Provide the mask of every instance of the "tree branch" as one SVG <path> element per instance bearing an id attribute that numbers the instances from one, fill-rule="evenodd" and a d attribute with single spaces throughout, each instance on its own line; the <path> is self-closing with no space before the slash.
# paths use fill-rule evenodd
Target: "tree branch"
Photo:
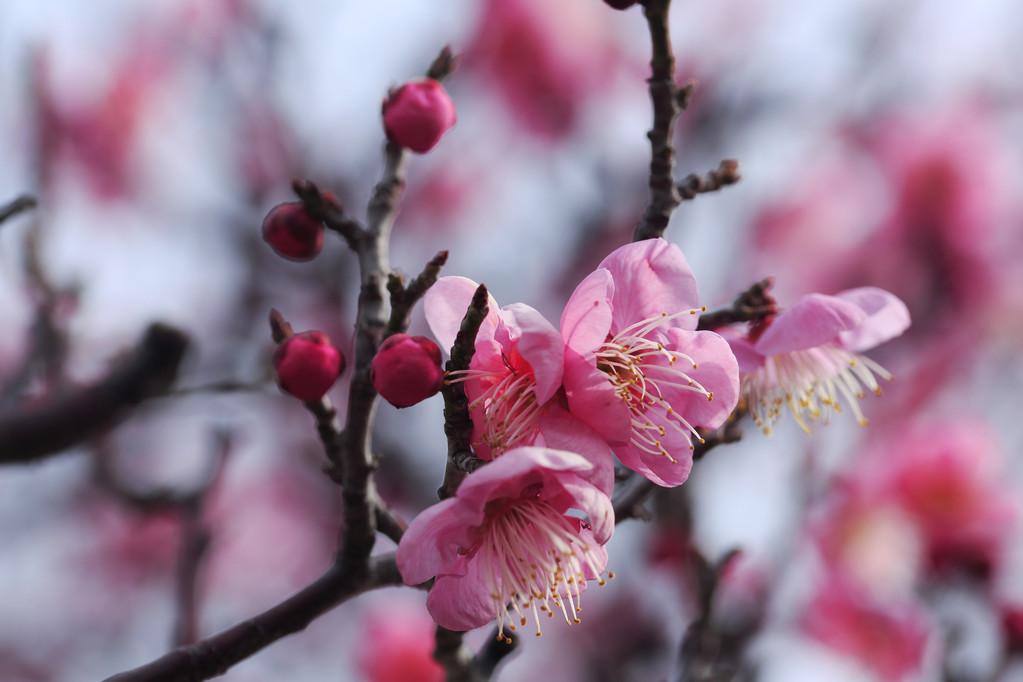
<path id="1" fill-rule="evenodd" d="M 688 175 L 678 186 L 679 195 L 682 200 L 692 200 L 699 194 L 717 191 L 723 187 L 735 184 L 741 179 L 738 161 L 727 159 L 721 161 L 717 169 L 710 171 L 702 176 L 695 174 Z"/>
<path id="2" fill-rule="evenodd" d="M 661 236 L 667 227 L 672 213 L 681 200 L 673 175 L 674 167 L 673 129 L 676 118 L 687 102 L 691 91 L 691 86 L 680 90 L 675 83 L 675 62 L 672 50 L 668 20 L 670 0 L 645 0 L 643 6 L 652 44 L 651 75 L 648 80 L 650 97 L 653 105 L 653 125 L 647 136 L 651 144 L 651 158 L 649 174 L 649 185 L 650 197 L 644 213 L 634 232 L 633 241 L 639 241 Z"/>
<path id="3" fill-rule="evenodd" d="M 27 194 L 19 196 L 7 203 L 0 205 L 0 224 L 17 215 L 22 212 L 35 208 L 37 204 L 36 198 Z"/>
<path id="4" fill-rule="evenodd" d="M 105 378 L 90 386 L 69 391 L 39 406 L 27 406 L 0 415 L 0 463 L 20 463 L 38 460 L 99 435 L 119 422 L 134 407 L 146 400 L 164 393 L 173 383 L 187 346 L 187 338 L 176 329 L 157 324 L 149 327 L 135 351 Z"/>
<path id="5" fill-rule="evenodd" d="M 348 573 L 336 562 L 319 579 L 281 603 L 254 617 L 197 643 L 176 650 L 148 664 L 107 678 L 106 682 L 179 682 L 204 680 L 223 674 L 231 667 L 285 636 L 302 631 L 314 620 L 349 599 L 372 589 L 402 584 L 393 553 L 373 558 L 359 577 Z"/>
<path id="6" fill-rule="evenodd" d="M 443 483 L 438 492 L 440 499 L 447 499 L 454 494 L 465 475 L 478 467 L 481 463 L 472 452 L 471 444 L 472 424 L 463 382 L 446 381 L 442 391 L 444 402 L 444 428 L 448 444 L 448 456 Z M 481 325 L 488 313 L 488 292 L 484 284 L 480 284 L 476 290 L 462 321 L 445 368 L 447 374 L 467 370 L 475 352 L 475 340 Z"/>
<path id="7" fill-rule="evenodd" d="M 773 278 L 769 277 L 754 283 L 746 290 L 739 294 L 730 306 L 701 315 L 698 324 L 698 330 L 714 330 L 732 324 L 747 322 L 756 323 L 776 315 L 778 311 L 777 304 L 770 292 L 773 285 Z"/>

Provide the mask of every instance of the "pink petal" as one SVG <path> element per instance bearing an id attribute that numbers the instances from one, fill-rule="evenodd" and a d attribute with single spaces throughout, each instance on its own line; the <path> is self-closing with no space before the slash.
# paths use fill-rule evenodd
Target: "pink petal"
<path id="1" fill-rule="evenodd" d="M 745 333 L 730 329 L 723 329 L 718 332 L 728 343 L 737 361 L 740 372 L 744 374 L 752 372 L 764 366 L 765 357 L 758 352 Z"/>
<path id="2" fill-rule="evenodd" d="M 452 566 L 459 563 L 458 547 L 470 545 L 469 530 L 473 525 L 467 524 L 464 506 L 453 498 L 438 503 L 428 508 L 415 517 L 402 537 L 396 553 L 397 564 L 403 580 L 407 585 L 418 585 L 437 575 L 449 572 Z"/>
<path id="3" fill-rule="evenodd" d="M 462 320 L 477 288 L 478 284 L 465 277 L 450 276 L 440 278 L 428 291 L 424 298 L 424 308 L 426 319 L 441 348 L 447 353 L 453 344 Z M 490 295 L 488 313 L 482 324 L 477 339 L 492 338 L 499 319 L 497 301 Z"/>
<path id="4" fill-rule="evenodd" d="M 560 328 L 566 345 L 582 355 L 595 350 L 605 341 L 611 328 L 612 316 L 611 302 L 614 292 L 614 282 L 610 272 L 603 268 L 598 268 L 584 279 L 575 289 L 563 311 L 560 322 Z"/>
<path id="5" fill-rule="evenodd" d="M 671 314 L 699 307 L 699 298 L 695 278 L 679 246 L 658 238 L 629 244 L 617 249 L 602 261 L 599 267 L 607 269 L 612 276 L 614 284 L 612 304 L 613 310 L 612 334 L 640 320 L 658 316 L 666 312 Z M 684 315 L 672 321 L 672 326 L 695 330 L 698 315 Z"/>
<path id="6" fill-rule="evenodd" d="M 561 494 L 551 500 L 559 507 L 565 510 L 575 509 L 585 513 L 595 539 L 597 543 L 603 545 L 611 538 L 615 525 L 613 505 L 608 495 L 595 487 L 590 483 L 577 476 L 564 475 L 558 478 L 556 485 L 561 489 Z"/>
<path id="7" fill-rule="evenodd" d="M 585 423 L 609 443 L 612 448 L 628 442 L 630 427 L 630 417 L 628 409 L 616 394 L 613 387 L 605 374 L 596 368 L 593 360 L 588 360 L 570 349 L 566 348 L 565 361 L 564 386 L 569 408 L 572 414 Z"/>
<path id="8" fill-rule="evenodd" d="M 857 327 L 840 334 L 843 345 L 850 350 L 855 351 L 867 350 L 902 334 L 910 326 L 910 314 L 905 304 L 895 295 L 877 287 L 863 287 L 840 292 L 836 296 L 859 307 L 866 315 L 866 319 Z"/>
<path id="9" fill-rule="evenodd" d="M 513 343 L 521 357 L 532 367 L 536 384 L 534 388 L 538 403 L 542 404 L 548 401 L 562 384 L 564 353 L 564 345 L 560 332 L 537 311 L 524 303 L 515 303 L 504 308 L 500 314 L 503 324 L 498 326 L 496 333 L 497 340 L 507 346 Z"/>
<path id="10" fill-rule="evenodd" d="M 616 448 L 615 452 L 624 466 L 642 475 L 655 484 L 664 487 L 675 487 L 682 484 L 688 479 L 693 463 L 689 438 L 666 425 L 666 433 L 661 442 L 677 461 L 673 463 L 666 457 L 643 452 L 631 444 L 622 448 Z M 652 413 L 648 413 L 655 422 L 660 421 Z"/>
<path id="11" fill-rule="evenodd" d="M 490 597 L 480 573 L 479 561 L 471 561 L 466 576 L 442 576 L 437 578 L 427 597 L 427 608 L 436 623 L 441 626 L 454 631 L 467 631 L 485 625 L 495 618 L 495 607 Z"/>
<path id="12" fill-rule="evenodd" d="M 526 446 L 511 449 L 465 478 L 457 492 L 457 498 L 481 514 L 489 501 L 506 497 L 518 497 L 524 489 L 537 484 L 543 485 L 563 472 L 587 477 L 594 466 L 578 454 L 540 447 Z"/>
<path id="13" fill-rule="evenodd" d="M 539 423 L 543 444 L 550 448 L 572 452 L 584 456 L 593 466 L 593 470 L 585 475 L 586 479 L 606 494 L 610 494 L 614 484 L 614 466 L 612 453 L 604 439 L 582 422 L 557 405 L 552 403 L 545 409 Z"/>
<path id="14" fill-rule="evenodd" d="M 807 295 L 777 317 L 754 345 L 757 351 L 766 356 L 801 350 L 837 341 L 841 332 L 856 328 L 866 317 L 866 313 L 855 304 L 836 297 L 816 293 Z"/>
<path id="15" fill-rule="evenodd" d="M 682 352 L 694 359 L 698 366 L 694 369 L 682 359 L 677 361 L 674 366 L 683 371 L 691 378 L 713 394 L 713 400 L 709 400 L 704 395 L 675 387 L 662 388 L 664 395 L 675 411 L 688 420 L 694 426 L 712 428 L 720 426 L 733 411 L 737 403 L 739 395 L 739 370 L 735 355 L 726 340 L 716 333 L 708 331 L 689 331 L 678 329 L 668 329 L 668 349 Z"/>

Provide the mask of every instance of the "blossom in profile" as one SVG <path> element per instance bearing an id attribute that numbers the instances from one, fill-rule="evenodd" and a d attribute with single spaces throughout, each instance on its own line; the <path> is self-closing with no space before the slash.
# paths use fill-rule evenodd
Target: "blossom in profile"
<path id="1" fill-rule="evenodd" d="M 533 620 L 537 636 L 541 635 L 541 617 L 561 614 L 568 623 L 580 622 L 581 598 L 588 579 L 603 584 L 607 559 L 605 547 L 614 530 L 614 511 L 609 497 L 587 480 L 594 466 L 579 454 L 539 447 L 515 448 L 466 477 L 453 497 L 432 506 L 414 518 L 397 549 L 397 563 L 405 584 L 418 585 L 436 577 L 426 604 L 436 623 L 451 630 L 466 631 L 496 620 L 500 638 Z"/>
<path id="2" fill-rule="evenodd" d="M 583 454 L 595 464 L 600 488 L 610 491 L 613 471 L 610 452 L 600 438 L 562 408 L 554 398 L 563 383 L 564 344 L 558 330 L 532 307 L 519 303 L 500 308 L 490 295 L 487 314 L 476 337 L 474 354 L 468 370 L 448 374 L 447 382 L 463 382 L 473 423 L 472 448 L 481 459 L 490 460 L 517 446 L 540 444 Z M 424 299 L 426 318 L 442 348 L 450 349 L 478 284 L 464 277 L 443 277 L 431 288 Z"/>
<path id="3" fill-rule="evenodd" d="M 846 581 L 838 574 L 831 574 L 818 589 L 803 615 L 801 626 L 806 634 L 828 647 L 870 668 L 880 679 L 892 682 L 909 679 L 922 669 L 930 629 L 925 616 L 915 603 L 888 599 L 881 603 Z"/>
<path id="4" fill-rule="evenodd" d="M 871 286 L 844 291 L 836 295 L 808 294 L 787 310 L 754 324 L 747 334 L 729 334 L 728 338 L 742 371 L 742 393 L 756 424 L 768 434 L 786 408 L 804 431 L 810 432 L 810 421 L 827 420 L 831 412 L 839 413 L 845 405 L 861 425 L 867 425 L 859 403 L 867 390 L 880 395 L 879 379 L 891 379 L 889 371 L 861 353 L 901 334 L 910 324 L 909 313 L 902 301 L 889 292 Z"/>
<path id="5" fill-rule="evenodd" d="M 987 576 L 999 562 L 1007 544 L 1012 538 L 1018 513 L 1018 505 L 1011 490 L 1003 481 L 998 449 L 988 427 L 973 420 L 963 420 L 959 422 L 920 425 L 906 430 L 887 447 L 885 494 L 902 508 L 916 524 L 925 541 L 926 552 L 932 568 L 969 567 Z"/>
<path id="6" fill-rule="evenodd" d="M 604 438 L 624 465 L 662 486 L 677 486 L 687 479 L 692 466 L 693 441 L 702 441 L 696 427 L 715 428 L 724 422 L 737 404 L 739 386 L 738 366 L 728 343 L 715 332 L 695 331 L 700 311 L 696 282 L 680 248 L 659 238 L 626 245 L 609 254 L 575 289 L 561 316 L 561 331 L 566 343 L 564 383 L 569 410 Z"/>

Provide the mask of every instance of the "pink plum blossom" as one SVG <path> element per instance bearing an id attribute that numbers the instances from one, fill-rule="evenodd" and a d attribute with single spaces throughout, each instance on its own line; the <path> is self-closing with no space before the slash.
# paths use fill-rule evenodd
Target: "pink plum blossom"
<path id="1" fill-rule="evenodd" d="M 999 452 L 987 427 L 970 420 L 958 422 L 922 425 L 906 430 L 879 453 L 879 459 L 888 464 L 884 484 L 885 495 L 899 504 L 916 524 L 925 540 L 927 553 L 933 567 L 942 568 L 950 564 L 977 568 L 986 574 L 996 565 L 1013 533 L 1018 506 L 1001 476 Z"/>
<path id="2" fill-rule="evenodd" d="M 920 608 L 912 603 L 887 600 L 883 603 L 873 600 L 837 575 L 831 575 L 817 591 L 803 616 L 802 627 L 806 633 L 821 643 L 870 667 L 880 679 L 892 682 L 906 679 L 921 670 L 929 633 L 927 621 Z"/>
<path id="3" fill-rule="evenodd" d="M 406 584 L 417 585 L 436 577 L 427 600 L 428 609 L 439 626 L 464 632 L 496 619 L 502 638 L 506 627 L 510 630 L 525 626 L 530 614 L 536 626 L 536 636 L 541 636 L 541 611 L 551 617 L 558 610 L 568 623 L 579 623 L 580 599 L 588 579 L 603 584 L 607 557 L 604 547 L 614 531 L 614 514 L 610 498 L 586 479 L 594 466 L 578 454 L 538 447 L 521 447 L 510 451 L 466 477 L 454 496 L 431 507 L 414 518 L 397 549 L 397 565 Z"/>
<path id="4" fill-rule="evenodd" d="M 861 425 L 867 424 L 858 403 L 867 389 L 880 394 L 877 378 L 890 379 L 890 373 L 861 353 L 901 334 L 910 324 L 909 314 L 902 301 L 890 293 L 872 286 L 842 291 L 838 295 L 808 294 L 790 308 L 757 324 L 745 335 L 729 334 L 728 338 L 742 371 L 742 394 L 757 425 L 768 434 L 786 406 L 802 430 L 809 432 L 809 421 L 827 418 L 829 411 L 840 412 L 842 401 L 851 410 Z"/>
<path id="5" fill-rule="evenodd" d="M 519 303 L 500 308 L 491 295 L 488 312 L 476 337 L 475 352 L 468 370 L 449 377 L 448 381 L 463 382 L 473 423 L 472 447 L 481 459 L 490 460 L 518 445 L 541 445 L 581 453 L 595 464 L 592 480 L 606 492 L 610 492 L 613 482 L 613 466 L 607 445 L 583 423 L 562 408 L 554 398 L 563 382 L 564 343 L 556 328 L 532 307 Z M 452 345 L 465 312 L 478 285 L 465 277 L 443 277 L 431 288 L 423 301 L 427 320 L 442 348 L 449 349 Z"/>
<path id="6" fill-rule="evenodd" d="M 570 411 L 604 437 L 623 464 L 661 486 L 676 486 L 687 480 L 692 464 L 693 439 L 702 440 L 695 427 L 715 428 L 724 422 L 736 405 L 739 387 L 737 362 L 727 342 L 714 332 L 695 331 L 700 308 L 695 279 L 680 248 L 659 238 L 622 246 L 602 261 L 576 288 L 562 313 L 561 328 L 565 341 L 565 388 Z"/>
<path id="7" fill-rule="evenodd" d="M 383 610 L 369 613 L 362 624 L 362 640 L 358 652 L 358 666 L 366 682 L 444 682 L 444 670 L 433 656 L 434 643 L 433 624 L 420 607 L 393 597 L 383 606 Z"/>

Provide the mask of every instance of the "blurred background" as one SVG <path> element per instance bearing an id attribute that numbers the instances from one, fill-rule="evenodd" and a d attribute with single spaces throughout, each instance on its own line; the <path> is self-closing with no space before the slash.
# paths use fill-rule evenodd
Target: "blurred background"
<path id="1" fill-rule="evenodd" d="M 0 681 L 96 680 L 163 654 L 175 640 L 175 577 L 181 546 L 198 523 L 209 536 L 198 579 L 198 636 L 206 636 L 273 605 L 320 574 L 334 554 L 340 495 L 322 471 L 322 453 L 308 412 L 272 384 L 267 311 L 277 306 L 298 329 L 321 329 L 348 350 L 356 295 L 354 260 L 336 237 L 313 263 L 286 263 L 261 242 L 259 224 L 270 206 L 291 199 L 290 179 L 312 178 L 358 216 L 381 169 L 380 104 L 389 87 L 419 75 L 444 43 L 463 55 L 448 85 L 459 121 L 433 152 L 414 159 L 393 242 L 392 265 L 413 274 L 440 248 L 452 252 L 445 272 L 486 282 L 501 304 L 526 301 L 554 321 L 575 284 L 629 235 L 646 202 L 649 40 L 640 8 L 617 13 L 598 0 L 308 0 L 155 0 L 143 3 L 5 0 L 0 7 L 0 202 L 31 191 L 41 206 L 0 228 L 0 401 L 6 406 L 42 400 L 100 376 L 156 320 L 187 330 L 193 342 L 177 385 L 186 389 L 233 381 L 244 391 L 185 391 L 146 403 L 128 422 L 99 440 L 39 464 L 0 468 Z M 691 545 L 713 561 L 736 547 L 714 604 L 716 623 L 742 651 L 749 680 L 1023 680 L 1023 576 L 1023 538 L 1017 509 L 1023 484 L 1023 423 L 1018 417 L 1023 374 L 1023 204 L 1023 86 L 1019 74 L 1023 9 L 1017 1 L 674 0 L 671 19 L 680 79 L 700 83 L 677 127 L 678 176 L 713 169 L 723 157 L 741 161 L 742 183 L 683 203 L 665 236 L 683 246 L 710 309 L 769 274 L 782 306 L 809 292 L 876 284 L 904 298 L 915 319 L 911 331 L 872 354 L 895 375 L 882 397 L 866 399 L 867 429 L 842 414 L 809 437 L 786 419 L 769 439 L 748 424 L 743 442 L 712 451 L 683 487 L 654 497 L 655 520 L 622 524 L 609 548 L 616 581 L 589 596 L 583 625 L 550 627 L 502 669 L 500 680 L 643 681 L 673 679 L 684 627 L 696 614 Z M 392 589 L 360 597 L 229 671 L 228 680 L 438 680 L 428 659 L 432 630 L 419 591 Z M 445 453 L 439 397 L 401 412 L 383 404 L 376 429 L 382 494 L 409 518 L 434 500 Z M 138 504 L 126 491 L 193 490 L 225 450 L 224 468 L 196 514 Z M 347 374 L 330 395 L 343 407 Z M 40 320 L 54 333 L 40 343 Z M 427 333 L 417 310 L 414 333 Z"/>

